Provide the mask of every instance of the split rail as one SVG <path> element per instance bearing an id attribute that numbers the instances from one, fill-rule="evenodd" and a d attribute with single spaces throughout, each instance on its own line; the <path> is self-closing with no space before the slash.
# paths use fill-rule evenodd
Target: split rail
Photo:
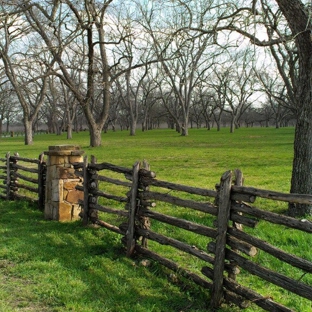
<path id="1" fill-rule="evenodd" d="M 214 190 L 183 185 L 157 179 L 155 174 L 146 162 L 136 162 L 132 168 L 121 167 L 108 163 L 97 163 L 93 156 L 89 163 L 86 155 L 83 163 L 75 163 L 76 174 L 83 176 L 83 186 L 75 187 L 84 193 L 84 200 L 80 203 L 83 210 L 83 224 L 93 223 L 119 234 L 129 257 L 138 256 L 151 259 L 173 271 L 175 278 L 197 284 L 209 293 L 210 308 L 218 308 L 224 302 L 233 303 L 242 308 L 255 304 L 267 311 L 293 311 L 290 307 L 278 302 L 272 292 L 285 291 L 308 302 L 312 302 L 312 259 L 310 248 L 304 249 L 299 246 L 309 246 L 312 230 L 312 222 L 306 219 L 296 219 L 280 213 L 270 211 L 272 206 L 291 203 L 312 205 L 312 195 L 304 195 L 288 194 L 244 186 L 242 173 L 238 170 L 225 172 Z M 0 158 L 2 174 L 0 178 L 5 182 L 0 187 L 0 198 L 7 200 L 29 199 L 38 202 L 39 208 L 43 211 L 45 187 L 45 163 L 41 154 L 38 160 L 23 158 L 16 154 L 11 156 L 8 152 L 5 158 Z M 278 235 L 288 235 L 290 244 L 285 248 L 275 245 L 276 238 L 270 242 L 269 238 Z M 250 281 L 250 276 L 256 280 L 265 281 L 268 285 L 266 292 L 259 293 Z M 271 232 L 262 234 L 264 224 L 270 224 Z M 293 252 L 285 251 L 291 245 Z M 272 267 L 271 263 L 280 263 Z M 259 203 L 255 206 L 256 198 Z"/>

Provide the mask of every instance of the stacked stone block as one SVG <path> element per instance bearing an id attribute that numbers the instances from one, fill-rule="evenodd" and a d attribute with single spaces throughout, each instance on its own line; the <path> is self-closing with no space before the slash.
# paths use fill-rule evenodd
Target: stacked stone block
<path id="1" fill-rule="evenodd" d="M 83 152 L 78 145 L 58 145 L 56 146 L 50 146 L 48 151 L 44 154 L 48 156 L 47 164 L 45 204 L 44 215 L 46 219 L 61 221 L 71 221 L 79 219 L 79 214 L 81 210 L 79 204 L 79 200 L 83 200 L 83 192 L 76 190 L 76 185 L 82 185 L 82 178 L 76 175 L 73 164 L 79 162 L 83 162 Z"/>

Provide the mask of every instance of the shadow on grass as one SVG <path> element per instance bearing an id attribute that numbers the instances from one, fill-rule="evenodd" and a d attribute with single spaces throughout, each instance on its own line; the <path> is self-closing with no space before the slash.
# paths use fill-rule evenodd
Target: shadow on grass
<path id="1" fill-rule="evenodd" d="M 181 287 L 170 282 L 159 265 L 153 264 L 148 268 L 141 266 L 137 260 L 126 258 L 123 247 L 120 242 L 120 236 L 101 228 L 83 227 L 81 222 L 65 223 L 43 220 L 43 214 L 23 202 L 2 202 L 0 204 L 0 270 L 1 282 L 6 284 L 0 290 L 3 299 L 0 308 L 10 311 L 129 311 L 207 311 L 208 301 L 208 294 L 194 288 L 184 288 L 181 292 Z"/>

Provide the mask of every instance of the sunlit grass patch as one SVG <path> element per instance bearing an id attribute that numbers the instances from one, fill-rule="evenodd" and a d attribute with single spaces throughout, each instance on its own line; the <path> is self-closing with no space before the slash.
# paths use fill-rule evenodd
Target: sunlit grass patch
<path id="1" fill-rule="evenodd" d="M 44 220 L 41 212 L 23 202 L 1 202 L 0 227 L 0 275 L 1 279 L 0 296 L 0 311 L 18 311 L 23 309 L 31 311 L 126 311 L 159 311 L 206 311 L 209 304 L 209 295 L 190 285 L 177 274 L 177 280 L 170 278 L 170 272 L 153 261 L 149 267 L 140 266 L 141 259 L 129 259 L 125 257 L 124 247 L 120 240 L 122 236 L 102 228 L 82 227 L 81 222 L 59 223 Z M 293 128 L 251 128 L 238 130 L 231 135 L 226 128 L 221 130 L 191 129 L 189 137 L 182 137 L 175 131 L 164 129 L 142 132 L 138 131 L 136 137 L 130 137 L 126 131 L 104 133 L 102 147 L 90 148 L 88 132 L 74 134 L 74 138 L 68 142 L 65 135 L 42 135 L 35 137 L 34 146 L 24 146 L 21 138 L 6 138 L 1 141 L 0 152 L 18 151 L 21 156 L 35 158 L 50 145 L 68 144 L 79 144 L 88 156 L 95 155 L 98 163 L 107 162 L 129 168 L 137 161 L 147 160 L 158 179 L 181 184 L 214 190 L 224 172 L 238 168 L 244 173 L 244 185 L 278 191 L 289 192 L 292 158 Z M 270 225 L 261 222 L 253 232 L 259 237 L 287 251 L 303 257 L 310 261 L 312 257 L 309 246 L 310 236 Z M 257 291 L 299 311 L 311 311 L 311 303 L 242 272 L 238 277 Z M 168 235 L 207 252 L 208 238 L 152 220 L 150 229 L 164 235 Z M 208 226 L 213 227 L 215 218 L 202 212 L 164 203 L 157 203 L 153 210 Z M 204 263 L 196 258 L 167 246 L 149 241 L 151 247 L 199 274 Z M 260 252 L 253 260 L 285 274 L 292 274 L 306 283 L 311 285 L 311 276 L 291 268 Z M 285 213 L 287 204 L 257 199 L 254 205 L 276 213 Z M 121 187 L 100 181 L 100 190 L 122 197 L 129 191 L 129 187 Z M 123 217 L 100 212 L 100 219 L 118 226 L 124 221 Z M 100 198 L 98 203 L 123 211 L 126 207 L 126 203 Z M 213 199 L 170 191 L 170 195 L 198 201 L 213 201 Z M 234 307 L 224 306 L 220 311 L 239 311 Z M 261 310 L 254 305 L 247 312 Z M 119 178 L 117 174 L 111 178 Z"/>

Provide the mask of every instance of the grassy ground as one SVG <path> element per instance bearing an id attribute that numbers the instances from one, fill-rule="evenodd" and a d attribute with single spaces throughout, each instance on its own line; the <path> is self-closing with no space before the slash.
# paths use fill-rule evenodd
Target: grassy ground
<path id="1" fill-rule="evenodd" d="M 50 222 L 43 220 L 42 213 L 23 202 L 1 202 L 0 208 L 0 311 L 83 311 L 135 311 L 206 311 L 209 304 L 209 295 L 200 289 L 192 288 L 187 284 L 176 283 L 162 267 L 153 263 L 148 268 L 140 264 L 140 259 L 125 258 L 119 236 L 106 230 L 92 227 L 82 227 L 80 222 L 64 223 Z M 231 135 L 226 128 L 219 132 L 202 129 L 190 130 L 189 137 L 182 137 L 172 130 L 154 130 L 143 133 L 139 131 L 135 137 L 130 137 L 127 132 L 110 132 L 103 135 L 103 145 L 97 149 L 88 147 L 89 137 L 87 132 L 75 134 L 72 140 L 66 140 L 66 135 L 37 135 L 33 146 L 24 146 L 22 137 L 0 139 L 0 154 L 19 152 L 20 156 L 35 158 L 50 145 L 67 144 L 79 144 L 88 156 L 95 155 L 99 162 L 105 161 L 128 167 L 134 164 L 136 160 L 147 159 L 159 179 L 211 189 L 218 183 L 223 172 L 230 169 L 241 168 L 245 177 L 245 185 L 288 192 L 290 185 L 294 128 L 277 129 L 271 128 L 240 129 Z M 270 228 L 264 225 L 258 228 L 258 235 L 264 234 L 268 239 L 272 238 L 293 252 L 301 252 L 312 262 L 312 256 L 309 246 L 310 237 L 293 233 L 285 236 L 283 230 Z M 286 292 L 282 295 L 258 280 L 251 277 L 244 282 L 278 299 L 285 296 L 284 303 L 298 311 L 311 312 L 311 302 L 293 297 Z M 261 256 L 254 261 L 271 263 L 273 260 Z M 224 306 L 220 311 L 238 311 L 235 307 Z M 255 306 L 246 311 L 261 311 Z M 271 211 L 279 211 L 280 207 L 273 206 Z M 308 283 L 312 281 L 304 277 Z M 281 268 L 286 271 L 291 268 Z"/>
<path id="2" fill-rule="evenodd" d="M 62 144 L 79 144 L 88 156 L 95 155 L 99 162 L 105 161 L 124 166 L 131 166 L 138 160 L 146 159 L 159 178 L 168 179 L 174 182 L 186 182 L 192 185 L 213 188 L 225 171 L 232 169 L 239 168 L 243 171 L 245 178 L 245 184 L 289 192 L 292 161 L 294 128 L 241 128 L 231 135 L 228 129 L 223 129 L 218 133 L 214 128 L 210 131 L 203 129 L 190 129 L 189 137 L 183 137 L 173 130 L 161 129 L 144 132 L 138 131 L 136 136 L 131 137 L 127 131 L 109 132 L 103 135 L 102 147 L 89 148 L 89 137 L 88 132 L 74 133 L 73 140 L 67 140 L 65 134 L 60 136 L 52 135 L 39 135 L 34 137 L 34 145 L 30 146 L 23 145 L 23 137 L 7 138 L 0 140 L 0 154 L 4 156 L 6 152 L 19 152 L 20 156 L 36 158 L 43 151 L 48 150 L 48 146 Z"/>

